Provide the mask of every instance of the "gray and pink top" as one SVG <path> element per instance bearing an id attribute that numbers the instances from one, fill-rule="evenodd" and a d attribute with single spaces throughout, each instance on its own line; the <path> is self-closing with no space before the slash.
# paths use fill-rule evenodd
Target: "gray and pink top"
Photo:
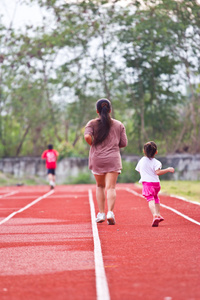
<path id="1" fill-rule="evenodd" d="M 102 174 L 110 172 L 118 171 L 122 169 L 121 157 L 120 152 L 120 148 L 126 147 L 127 143 L 127 138 L 125 128 L 123 124 L 119 120 L 112 119 L 112 123 L 109 134 L 105 140 L 101 144 L 94 146 L 93 144 L 90 148 L 89 157 L 89 167 L 94 173 L 98 174 Z M 94 137 L 94 124 L 97 119 L 93 119 L 86 124 L 85 131 L 85 135 L 88 134 Z"/>

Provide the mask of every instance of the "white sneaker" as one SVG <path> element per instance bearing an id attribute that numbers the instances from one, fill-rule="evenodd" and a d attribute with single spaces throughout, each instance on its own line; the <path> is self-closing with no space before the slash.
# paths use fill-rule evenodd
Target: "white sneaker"
<path id="1" fill-rule="evenodd" d="M 107 216 L 107 221 L 108 225 L 115 225 L 115 217 L 113 212 L 112 211 L 108 211 Z"/>
<path id="2" fill-rule="evenodd" d="M 101 223 L 105 221 L 105 213 L 100 213 L 100 211 L 97 215 L 96 221 L 97 223 Z"/>

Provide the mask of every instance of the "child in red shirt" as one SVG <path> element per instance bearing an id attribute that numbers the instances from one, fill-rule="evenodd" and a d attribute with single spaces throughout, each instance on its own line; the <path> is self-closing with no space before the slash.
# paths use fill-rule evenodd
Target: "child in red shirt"
<path id="1" fill-rule="evenodd" d="M 57 164 L 56 164 L 59 153 L 55 150 L 53 149 L 53 145 L 49 144 L 51 145 L 48 145 L 48 150 L 46 150 L 43 152 L 41 157 L 46 160 L 46 165 L 47 171 L 49 182 L 51 189 L 54 189 L 55 185 L 55 171 Z"/>

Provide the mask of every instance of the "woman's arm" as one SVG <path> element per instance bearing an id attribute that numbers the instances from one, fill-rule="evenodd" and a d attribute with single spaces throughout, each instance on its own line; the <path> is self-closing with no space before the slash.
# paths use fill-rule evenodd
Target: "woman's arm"
<path id="1" fill-rule="evenodd" d="M 159 175 L 163 175 L 169 172 L 172 173 L 174 173 L 174 168 L 170 167 L 169 168 L 156 170 L 155 172 L 159 177 Z"/>
<path id="2" fill-rule="evenodd" d="M 121 128 L 120 138 L 119 147 L 122 148 L 126 147 L 128 142 L 125 128 L 123 124 L 122 125 L 122 130 Z"/>
<path id="3" fill-rule="evenodd" d="M 91 146 L 92 144 L 92 136 L 88 134 L 85 134 L 84 137 L 86 142 Z"/>

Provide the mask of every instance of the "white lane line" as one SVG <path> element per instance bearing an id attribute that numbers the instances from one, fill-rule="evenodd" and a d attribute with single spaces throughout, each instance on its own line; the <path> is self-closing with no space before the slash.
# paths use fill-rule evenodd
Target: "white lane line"
<path id="1" fill-rule="evenodd" d="M 95 219 L 95 211 L 92 193 L 92 192 L 89 188 L 88 192 L 89 196 L 90 209 L 91 213 L 92 227 L 93 232 L 94 248 L 95 269 L 96 279 L 96 285 L 97 299 L 100 300 L 110 300 L 110 298 L 107 280 L 105 272 L 101 247 L 97 226 Z"/>
<path id="2" fill-rule="evenodd" d="M 144 199 L 144 197 L 140 194 L 134 191 L 129 188 L 126 188 L 127 191 L 137 196 L 139 196 Z"/>
<path id="3" fill-rule="evenodd" d="M 87 195 L 88 194 L 82 195 L 73 195 L 75 194 L 71 195 L 68 194 L 64 195 L 66 194 L 59 195 L 55 194 L 57 195 L 51 197 L 51 199 L 56 198 L 56 199 L 59 198 L 73 198 L 86 197 Z M 8 197 L 10 198 L 7 197 L 5 200 L 6 200 L 10 199 L 8 200 L 23 199 L 31 199 L 36 197 L 36 195 L 34 196 L 35 195 L 31 196 L 31 195 L 29 196 L 20 196 L 22 197 L 18 196 L 13 198 Z"/>
<path id="4" fill-rule="evenodd" d="M 170 210 L 178 215 L 179 215 L 184 218 L 191 222 L 196 223 L 194 224 L 200 225 L 200 222 L 197 221 L 184 214 L 183 214 L 177 210 L 163 204 L 159 204 L 163 207 L 169 210 Z M 146 199 L 143 196 L 136 192 L 128 188 L 126 188 L 127 191 L 144 199 Z"/>
<path id="5" fill-rule="evenodd" d="M 24 207 L 20 209 L 19 210 L 14 212 L 1 221 L 0 220 L 0 225 L 1 225 L 9 220 L 15 215 L 22 212 L 35 204 L 41 200 L 49 196 L 54 193 L 54 190 L 52 190 L 42 196 L 38 198 Z"/>
<path id="6" fill-rule="evenodd" d="M 32 199 L 38 197 L 36 195 L 30 196 L 20 196 L 22 197 L 19 196 L 9 197 L 14 195 L 9 195 L 11 196 L 7 196 L 5 199 L 3 198 L 2 200 L 10 200 L 25 199 Z"/>
<path id="7" fill-rule="evenodd" d="M 191 201 L 183 197 L 175 195 L 170 194 L 170 197 L 176 198 L 180 200 L 182 200 L 186 202 L 198 205 L 200 205 L 200 203 L 199 202 Z"/>
<path id="8" fill-rule="evenodd" d="M 169 210 L 170 210 L 178 215 L 179 215 L 184 218 L 190 221 L 191 222 L 192 222 L 200 226 L 200 222 L 198 222 L 195 220 L 191 218 L 184 214 L 183 214 L 175 209 L 172 208 L 163 204 L 160 204 L 161 206 Z"/>
<path id="9" fill-rule="evenodd" d="M 6 194 L 0 195 L 0 198 L 8 197 L 15 194 L 19 192 L 20 191 L 13 191 L 11 192 L 10 192 Z"/>

